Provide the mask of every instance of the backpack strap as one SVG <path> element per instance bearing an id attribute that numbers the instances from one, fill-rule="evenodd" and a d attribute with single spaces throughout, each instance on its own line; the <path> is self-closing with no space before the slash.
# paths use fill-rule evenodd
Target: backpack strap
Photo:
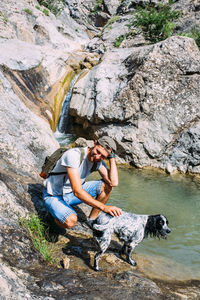
<path id="1" fill-rule="evenodd" d="M 80 163 L 79 168 L 82 163 L 84 156 L 85 153 L 84 148 L 80 148 L 81 154 L 80 159 Z"/>
<path id="2" fill-rule="evenodd" d="M 79 168 L 84 158 L 84 152 L 85 154 L 84 148 L 80 148 L 81 155 L 80 156 L 80 161 Z M 50 171 L 49 176 L 56 175 L 60 175 L 67 174 L 67 171 L 63 172 L 51 172 Z"/>
<path id="3" fill-rule="evenodd" d="M 51 172 L 50 171 L 49 176 L 56 175 L 60 175 L 68 173 L 66 172 L 68 171 L 64 172 Z"/>

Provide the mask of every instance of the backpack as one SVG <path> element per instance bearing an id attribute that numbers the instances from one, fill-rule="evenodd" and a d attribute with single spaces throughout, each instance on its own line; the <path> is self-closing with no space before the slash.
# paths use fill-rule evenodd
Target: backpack
<path id="1" fill-rule="evenodd" d="M 57 162 L 66 151 L 70 149 L 71 148 L 61 147 L 60 147 L 49 156 L 46 157 L 44 163 L 42 167 L 42 172 L 41 170 L 40 176 L 45 179 L 47 179 L 49 176 L 56 175 L 66 174 L 67 173 L 67 169 L 65 172 L 51 172 L 55 166 Z M 81 154 L 80 161 L 80 165 L 81 165 L 84 155 L 84 148 L 80 148 Z M 95 162 L 92 167 L 91 172 L 91 173 L 97 170 L 97 163 Z"/>

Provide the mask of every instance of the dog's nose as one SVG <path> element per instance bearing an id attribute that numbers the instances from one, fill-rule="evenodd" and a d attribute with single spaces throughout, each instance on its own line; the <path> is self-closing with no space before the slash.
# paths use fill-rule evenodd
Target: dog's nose
<path id="1" fill-rule="evenodd" d="M 168 234 L 172 231 L 169 229 L 166 230 L 167 234 Z"/>

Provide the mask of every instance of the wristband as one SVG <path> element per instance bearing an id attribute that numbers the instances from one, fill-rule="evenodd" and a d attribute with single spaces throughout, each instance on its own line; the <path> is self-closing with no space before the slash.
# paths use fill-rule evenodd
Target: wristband
<path id="1" fill-rule="evenodd" d="M 108 159 L 115 158 L 115 154 L 114 153 L 110 153 L 108 157 L 107 156 Z"/>

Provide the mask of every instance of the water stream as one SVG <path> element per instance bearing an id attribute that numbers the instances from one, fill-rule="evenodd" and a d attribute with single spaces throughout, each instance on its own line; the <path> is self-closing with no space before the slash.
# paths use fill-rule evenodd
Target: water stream
<path id="1" fill-rule="evenodd" d="M 194 179 L 190 177 L 178 175 L 172 176 L 150 171 L 119 168 L 119 186 L 113 190 L 109 203 L 120 207 L 124 210 L 140 214 L 163 214 L 168 218 L 170 227 L 172 231 L 167 240 L 161 240 L 150 238 L 143 241 L 135 250 L 136 253 L 143 254 L 148 257 L 154 257 L 154 261 L 157 260 L 156 268 L 156 272 L 161 272 L 161 268 L 164 273 L 168 267 L 168 276 L 175 274 L 177 279 L 200 279 L 200 181 Z M 97 176 L 96 174 L 90 176 Z"/>
<path id="2" fill-rule="evenodd" d="M 70 85 L 70 89 L 69 89 L 68 93 L 67 93 L 62 105 L 62 109 L 58 125 L 58 127 L 57 131 L 64 134 L 69 132 L 70 128 L 70 118 L 68 113 L 69 109 L 69 103 L 71 99 L 72 95 L 73 88 L 77 80 L 81 74 L 82 73 L 80 73 L 75 76 L 74 77 Z"/>

